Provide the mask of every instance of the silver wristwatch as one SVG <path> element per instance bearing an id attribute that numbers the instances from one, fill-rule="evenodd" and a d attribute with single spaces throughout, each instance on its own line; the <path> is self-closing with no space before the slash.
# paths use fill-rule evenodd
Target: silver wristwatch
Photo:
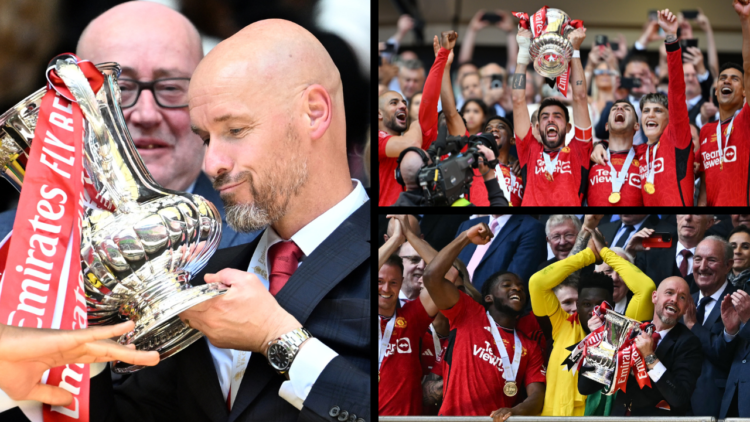
<path id="1" fill-rule="evenodd" d="M 650 354 L 644 358 L 646 364 L 649 365 L 653 364 L 658 358 L 654 353 Z"/>
<path id="2" fill-rule="evenodd" d="M 311 333 L 303 327 L 283 335 L 279 338 L 270 342 L 267 352 L 267 358 L 269 363 L 279 374 L 284 375 L 288 372 L 292 364 L 301 344 L 308 339 L 313 337 Z"/>

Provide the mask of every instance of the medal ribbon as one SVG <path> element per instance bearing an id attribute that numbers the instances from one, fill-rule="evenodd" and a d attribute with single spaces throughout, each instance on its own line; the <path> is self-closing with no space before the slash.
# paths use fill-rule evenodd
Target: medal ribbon
<path id="1" fill-rule="evenodd" d="M 543 156 L 545 165 L 545 170 L 551 175 L 553 175 L 559 158 L 562 151 L 558 151 L 558 153 L 556 157 L 552 160 L 550 160 L 548 152 L 542 151 Z"/>
<path id="2" fill-rule="evenodd" d="M 436 360 L 438 363 L 441 359 L 441 347 L 440 342 L 436 333 L 436 331 L 434 328 L 434 323 L 429 326 L 432 336 L 434 345 Z"/>
<path id="3" fill-rule="evenodd" d="M 521 342 L 516 330 L 514 328 L 514 335 L 515 345 L 513 363 L 510 362 L 508 354 L 495 323 L 488 310 L 486 313 L 490 324 L 490 330 L 497 346 L 502 360 L 503 368 L 503 374 L 506 382 L 515 382 L 516 377 L 520 364 L 521 357 L 523 349 L 522 350 Z"/>
<path id="4" fill-rule="evenodd" d="M 42 100 L 28 161 L 12 237 L 3 247 L 9 246 L 7 260 L 0 264 L 3 277 L 0 286 L 0 321 L 9 325 L 58 329 L 81 329 L 87 326 L 86 304 L 80 262 L 80 239 L 83 193 L 83 115 L 77 103 L 70 101 L 72 96 L 51 65 L 46 73 L 50 84 Z M 44 421 L 89 421 L 89 366 L 81 364 L 71 364 L 64 367 L 53 368 L 42 377 L 43 382 L 66 389 L 73 395 L 73 402 L 68 407 L 43 405 Z M 104 78 L 92 63 L 80 62 L 79 66 L 95 92 L 102 86 Z"/>
<path id="5" fill-rule="evenodd" d="M 651 385 L 643 359 L 635 344 L 635 332 L 620 346 L 616 356 L 616 365 L 614 375 L 614 379 L 609 390 L 604 394 L 611 395 L 620 390 L 626 393 L 627 380 L 632 368 L 635 372 L 636 379 L 641 389 L 645 386 L 651 387 Z M 653 324 L 646 322 L 639 325 L 641 333 Z"/>
<path id="6" fill-rule="evenodd" d="M 512 187 L 514 186 L 516 178 L 510 168 L 499 162 L 496 168 L 496 174 L 498 175 L 497 179 L 506 199 L 510 205 L 511 199 Z M 502 169 L 504 168 L 507 169 L 511 179 L 509 187 Z"/>
<path id="7" fill-rule="evenodd" d="M 654 174 L 656 156 L 659 146 L 660 142 L 657 142 L 654 149 L 652 157 L 650 150 L 651 145 L 647 145 L 646 163 L 647 169 L 647 181 L 653 185 L 655 176 L 655 172 Z"/>
<path id="8" fill-rule="evenodd" d="M 388 347 L 397 316 L 397 312 L 394 312 L 394 314 L 390 321 L 387 324 L 385 330 L 381 332 L 381 327 L 380 321 L 378 321 L 379 337 L 380 341 L 379 346 L 379 373 Z"/>
<path id="9" fill-rule="evenodd" d="M 735 112 L 735 113 L 728 127 L 727 132 L 728 133 L 724 147 L 722 146 L 722 140 L 721 125 L 722 127 L 721 121 L 717 122 L 717 139 L 718 153 L 720 158 L 720 162 L 723 166 L 723 159 L 724 153 L 723 149 L 728 146 L 729 139 L 730 139 L 733 127 L 733 123 L 736 117 L 740 110 Z"/>
<path id="10" fill-rule="evenodd" d="M 619 173 L 616 171 L 614 166 L 611 161 L 611 155 L 609 150 L 607 148 L 607 156 L 608 162 L 610 169 L 610 175 L 612 187 L 612 190 L 615 194 L 620 192 L 628 173 L 628 170 L 635 156 L 635 149 L 631 146 L 630 150 L 621 169 Z"/>

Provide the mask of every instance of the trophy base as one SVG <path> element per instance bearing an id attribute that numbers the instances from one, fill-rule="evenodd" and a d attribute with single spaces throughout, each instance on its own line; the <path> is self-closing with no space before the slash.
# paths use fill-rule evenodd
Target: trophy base
<path id="1" fill-rule="evenodd" d="M 227 292 L 228 288 L 219 283 L 211 283 L 205 285 L 193 287 L 173 295 L 158 304 L 157 309 L 152 315 L 138 320 L 134 330 L 120 337 L 119 343 L 125 345 L 134 344 L 137 350 L 153 350 L 158 351 L 162 360 L 167 358 L 186 348 L 204 335 L 200 332 L 185 325 L 179 317 L 180 313 L 198 304 Z M 116 373 L 132 373 L 144 368 L 144 366 L 134 365 L 115 360 L 112 365 L 112 371 Z"/>

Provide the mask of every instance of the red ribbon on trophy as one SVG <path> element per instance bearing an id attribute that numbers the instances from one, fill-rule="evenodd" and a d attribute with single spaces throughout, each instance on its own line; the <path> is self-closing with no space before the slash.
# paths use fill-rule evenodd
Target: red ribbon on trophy
<path id="1" fill-rule="evenodd" d="M 65 85 L 54 71 L 54 58 L 48 70 L 49 87 L 42 100 L 11 238 L 0 247 L 0 271 L 3 275 L 0 285 L 0 321 L 9 325 L 42 328 L 65 329 L 81 329 L 87 327 L 87 313 L 81 268 L 80 254 L 84 167 L 83 162 L 83 113 Z M 89 421 L 89 365 L 72 364 L 51 369 L 42 380 L 47 384 L 58 386 L 70 392 L 74 398 L 70 406 L 43 406 L 44 421 Z M 102 86 L 104 79 L 94 65 L 88 62 L 79 61 L 79 65 L 95 92 Z"/>
<path id="2" fill-rule="evenodd" d="M 588 347 L 597 347 L 602 341 L 604 334 L 604 324 L 588 335 L 580 342 L 568 348 L 568 350 L 571 350 L 571 354 L 565 359 L 562 365 L 567 366 L 567 369 L 574 374 L 579 371 L 584 362 L 583 358 L 586 354 Z M 606 312 L 606 310 L 611 308 L 607 302 L 602 302 L 602 304 L 594 307 L 593 314 L 600 317 Z M 573 315 L 577 316 L 577 312 Z"/>
<path id="3" fill-rule="evenodd" d="M 611 394 L 613 394 L 619 390 L 626 392 L 627 381 L 632 369 L 638 384 L 641 389 L 646 386 L 651 387 L 651 385 L 643 357 L 635 344 L 635 336 L 625 341 L 617 353 L 615 372 Z M 640 328 L 641 332 L 645 332 L 648 327 L 653 324 L 646 322 L 641 324 Z"/>
<path id="4" fill-rule="evenodd" d="M 515 17 L 519 19 L 519 24 L 522 28 L 531 30 L 532 34 L 532 40 L 545 33 L 548 25 L 547 22 L 547 12 L 548 6 L 543 6 L 530 19 L 526 13 L 520 12 L 511 12 Z M 570 64 L 568 63 L 566 69 L 561 75 L 556 78 L 556 86 L 563 96 L 567 96 L 568 87 L 569 87 Z M 571 20 L 568 25 L 577 29 L 583 27 L 583 21 L 579 20 Z"/>

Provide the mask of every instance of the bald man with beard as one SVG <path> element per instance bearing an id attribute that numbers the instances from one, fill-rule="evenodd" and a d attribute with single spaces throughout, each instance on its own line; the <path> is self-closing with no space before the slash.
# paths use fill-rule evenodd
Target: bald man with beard
<path id="1" fill-rule="evenodd" d="M 326 49 L 307 30 L 286 20 L 257 21 L 216 46 L 199 64 L 192 77 L 188 94 L 192 129 L 207 144 L 203 166 L 225 204 L 229 224 L 240 232 L 265 229 L 252 243 L 226 249 L 215 255 L 194 282 L 223 283 L 229 292 L 180 314 L 186 324 L 203 332 L 205 337 L 151 369 L 139 371 L 112 392 L 107 370 L 92 381 L 92 420 L 148 420 L 316 421 L 336 419 L 365 422 L 370 414 L 370 218 L 370 201 L 360 183 L 350 178 L 346 153 L 345 114 L 340 76 Z"/>

